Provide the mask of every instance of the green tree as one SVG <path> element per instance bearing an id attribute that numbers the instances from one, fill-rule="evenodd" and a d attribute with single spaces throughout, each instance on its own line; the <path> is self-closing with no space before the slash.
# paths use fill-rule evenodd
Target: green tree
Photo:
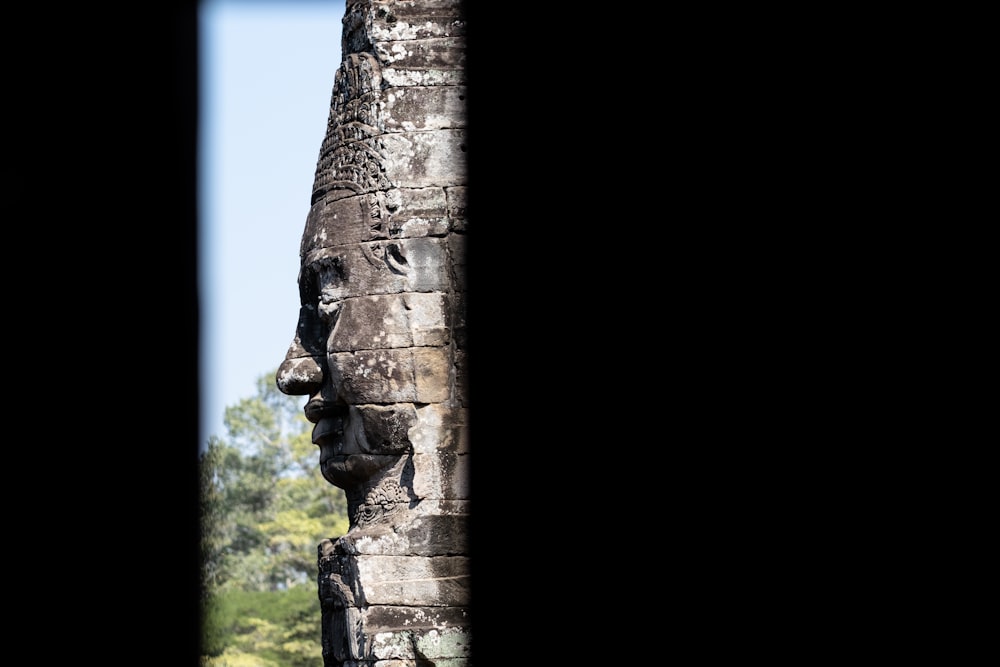
<path id="1" fill-rule="evenodd" d="M 323 538 L 337 538 L 349 528 L 345 494 L 322 478 L 318 464 L 318 449 L 311 443 L 311 424 L 304 418 L 299 399 L 277 391 L 274 371 L 257 379 L 257 393 L 225 409 L 226 438 L 211 436 L 201 457 L 203 640 L 203 664 L 214 667 L 307 666 L 321 664 L 319 641 L 319 609 L 316 591 L 316 547 Z"/>
<path id="2" fill-rule="evenodd" d="M 320 609 L 315 587 L 298 586 L 284 591 L 251 591 L 229 590 L 215 598 L 206 619 L 206 636 L 215 642 L 203 648 L 202 663 L 203 667 L 322 667 L 320 636 Z"/>

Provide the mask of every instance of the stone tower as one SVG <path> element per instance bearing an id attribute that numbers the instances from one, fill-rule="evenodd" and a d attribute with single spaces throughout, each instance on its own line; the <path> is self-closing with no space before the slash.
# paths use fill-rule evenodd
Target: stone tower
<path id="1" fill-rule="evenodd" d="M 461 0 L 346 0 L 340 68 L 336 72 L 326 135 L 319 150 L 311 201 L 301 242 L 299 284 L 301 306 L 295 336 L 276 378 L 283 393 L 303 396 L 324 477 L 347 493 L 350 532 L 319 544 L 319 586 L 324 664 L 328 667 L 464 667 L 471 664 L 469 552 L 466 527 L 469 514 L 469 452 L 465 328 L 464 235 L 466 228 L 465 24 Z"/>

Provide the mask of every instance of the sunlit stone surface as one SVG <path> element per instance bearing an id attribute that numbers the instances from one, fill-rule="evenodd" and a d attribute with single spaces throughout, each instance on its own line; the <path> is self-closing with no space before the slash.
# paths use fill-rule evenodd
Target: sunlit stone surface
<path id="1" fill-rule="evenodd" d="M 304 223 L 300 252 L 300 317 L 276 382 L 284 393 L 303 396 L 325 479 L 346 491 L 350 515 L 349 533 L 318 545 L 324 665 L 347 667 L 471 666 L 469 553 L 466 526 L 469 510 L 469 447 L 465 353 L 464 235 L 466 227 L 465 23 L 459 0 L 347 0 L 343 23 L 342 60 L 335 74 L 327 132 L 319 150 L 310 209 Z"/>

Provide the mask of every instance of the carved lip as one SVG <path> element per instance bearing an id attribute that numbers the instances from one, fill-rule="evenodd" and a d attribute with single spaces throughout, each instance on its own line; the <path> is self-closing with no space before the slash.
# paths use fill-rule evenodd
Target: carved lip
<path id="1" fill-rule="evenodd" d="M 331 437 L 336 438 L 343 438 L 343 418 L 339 417 L 324 417 L 317 422 L 312 432 L 312 440 L 313 444 L 322 446 L 323 440 Z"/>
<path id="2" fill-rule="evenodd" d="M 320 462 L 321 470 L 325 478 L 332 482 L 345 481 L 366 480 L 371 478 L 380 471 L 389 467 L 398 460 L 398 456 L 359 454 L 336 455 L 323 458 Z"/>
<path id="3" fill-rule="evenodd" d="M 304 412 L 307 419 L 312 422 L 317 424 L 326 417 L 342 417 L 346 415 L 347 411 L 347 407 L 342 404 L 338 404 L 329 402 L 317 397 L 308 401 L 304 407 Z"/>

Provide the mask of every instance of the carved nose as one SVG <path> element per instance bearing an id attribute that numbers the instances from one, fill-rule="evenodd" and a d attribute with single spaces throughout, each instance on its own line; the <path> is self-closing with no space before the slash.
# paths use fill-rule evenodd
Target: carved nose
<path id="1" fill-rule="evenodd" d="M 312 395 L 318 393 L 322 387 L 323 377 L 323 370 L 320 359 L 313 356 L 291 356 L 293 350 L 289 349 L 289 354 L 279 367 L 276 374 L 276 383 L 279 390 L 288 395 Z"/>
<path id="2" fill-rule="evenodd" d="M 315 306 L 303 304 L 300 308 L 295 337 L 289 347 L 284 360 L 280 365 L 276 374 L 276 383 L 279 390 L 288 395 L 313 395 L 320 391 L 323 381 L 323 368 L 325 361 L 324 341 Z"/>

